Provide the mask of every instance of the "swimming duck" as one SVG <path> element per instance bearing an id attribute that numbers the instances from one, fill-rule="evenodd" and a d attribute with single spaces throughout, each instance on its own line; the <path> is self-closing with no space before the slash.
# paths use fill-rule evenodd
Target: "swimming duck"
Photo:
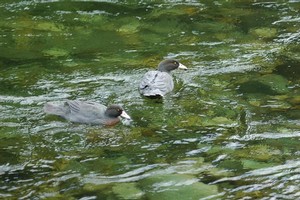
<path id="1" fill-rule="evenodd" d="M 44 106 L 44 110 L 46 114 L 50 114 L 59 116 L 69 121 L 73 122 L 89 124 L 97 125 L 95 124 L 106 125 L 112 125 L 116 124 L 120 121 L 120 117 L 127 119 L 131 119 L 130 117 L 124 110 L 120 105 L 111 105 L 107 107 L 101 104 L 93 102 L 74 100 L 67 100 L 63 102 L 47 102 Z"/>
<path id="2" fill-rule="evenodd" d="M 162 97 L 169 92 L 173 90 L 174 86 L 173 79 L 170 72 L 178 68 L 178 69 L 182 69 L 187 70 L 187 67 L 175 60 L 169 59 L 168 59 L 159 63 L 158 68 L 156 71 L 149 71 L 145 73 L 140 83 L 139 90 L 142 95 L 148 97 Z"/>

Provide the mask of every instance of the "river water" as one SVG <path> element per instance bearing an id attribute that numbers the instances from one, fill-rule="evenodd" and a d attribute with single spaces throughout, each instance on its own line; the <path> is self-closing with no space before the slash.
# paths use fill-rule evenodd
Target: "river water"
<path id="1" fill-rule="evenodd" d="M 0 135 L 0 199 L 7 199 L 154 199 L 300 199 L 300 151 L 299 147 L 300 129 L 300 33 L 300 1 L 209 1 L 135 1 L 101 0 L 73 1 L 45 0 L 1 0 L 0 5 Z M 61 101 L 65 99 L 78 99 L 99 102 L 106 105 L 114 103 L 121 104 L 133 119 L 130 123 L 124 121 L 113 127 L 105 127 L 71 123 L 54 116 L 46 116 L 43 112 L 43 104 L 48 101 Z M 162 100 L 147 99 L 139 95 L 137 88 L 144 73 L 155 68 L 160 61 L 167 58 L 176 59 L 188 67 L 187 71 L 176 70 L 172 73 L 176 88 Z"/>

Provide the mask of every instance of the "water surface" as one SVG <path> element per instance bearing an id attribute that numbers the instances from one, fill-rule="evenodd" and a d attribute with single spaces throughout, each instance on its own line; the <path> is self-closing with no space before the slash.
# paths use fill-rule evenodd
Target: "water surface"
<path id="1" fill-rule="evenodd" d="M 7 199 L 239 199 L 296 199 L 300 197 L 299 179 L 300 95 L 299 84 L 299 41 L 299 1 L 274 2 L 238 1 L 160 1 L 156 3 L 140 1 L 20 1 L 3 0 L 0 4 L 0 110 L 0 198 Z M 134 120 L 130 123 L 121 123 L 114 127 L 93 126 L 69 123 L 57 117 L 44 115 L 42 108 L 45 102 L 68 99 L 96 101 L 106 105 L 114 103 L 122 104 Z M 175 89 L 161 101 L 142 98 L 137 90 L 140 79 L 145 72 L 156 67 L 161 60 L 167 58 L 177 59 L 188 67 L 188 71 L 174 71 Z"/>

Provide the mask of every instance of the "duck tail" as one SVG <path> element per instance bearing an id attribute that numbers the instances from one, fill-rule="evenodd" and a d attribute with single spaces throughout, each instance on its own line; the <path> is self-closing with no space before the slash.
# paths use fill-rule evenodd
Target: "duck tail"
<path id="1" fill-rule="evenodd" d="M 47 114 L 49 114 L 61 116 L 65 115 L 65 109 L 64 111 L 63 106 L 59 105 L 55 105 L 55 104 L 51 102 L 47 102 L 44 106 L 44 112 Z"/>
<path id="2" fill-rule="evenodd" d="M 140 93 L 144 96 L 149 97 L 152 97 L 161 98 L 165 95 L 158 89 L 145 88 L 143 91 L 142 89 Z"/>

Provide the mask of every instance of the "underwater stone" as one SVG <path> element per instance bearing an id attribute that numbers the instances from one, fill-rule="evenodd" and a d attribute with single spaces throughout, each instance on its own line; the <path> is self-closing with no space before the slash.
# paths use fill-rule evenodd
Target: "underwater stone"
<path id="1" fill-rule="evenodd" d="M 288 80 L 283 77 L 279 75 L 273 74 L 267 74 L 269 75 L 265 75 L 258 78 L 253 78 L 244 82 L 240 84 L 239 91 L 243 93 L 261 93 L 270 95 L 283 94 L 287 93 L 288 91 Z"/>
<path id="2" fill-rule="evenodd" d="M 272 163 L 260 162 L 248 159 L 243 159 L 242 162 L 244 169 L 259 169 L 267 167 L 271 167 L 275 164 Z"/>
<path id="3" fill-rule="evenodd" d="M 52 48 L 50 49 L 44 50 L 43 53 L 45 56 L 56 57 L 61 57 L 68 56 L 69 54 L 69 52 L 63 49 L 56 48 Z"/>
<path id="4" fill-rule="evenodd" d="M 285 59 L 283 63 L 277 66 L 274 71 L 277 74 L 279 74 L 289 79 L 294 79 L 299 80 L 300 76 L 300 58 L 299 61 L 295 60 Z"/>
<path id="5" fill-rule="evenodd" d="M 141 27 L 139 20 L 134 19 L 130 18 L 125 18 L 124 21 L 124 24 L 118 29 L 118 33 L 119 32 L 123 34 L 133 34 L 139 31 L 140 25 Z M 127 22 L 130 21 L 130 23 L 125 23 L 126 22 Z"/>
<path id="6" fill-rule="evenodd" d="M 268 145 L 263 145 L 257 144 L 259 145 L 253 145 L 246 148 L 238 152 L 237 153 L 238 157 L 243 158 L 243 160 L 250 160 L 258 162 L 266 162 L 266 163 L 271 161 L 273 162 L 277 160 L 280 160 L 280 156 L 281 154 L 280 150 L 273 148 Z"/>
<path id="7" fill-rule="evenodd" d="M 296 96 L 292 97 L 290 100 L 289 98 L 289 102 L 290 102 L 294 105 L 300 105 L 300 96 Z"/>
<path id="8" fill-rule="evenodd" d="M 210 175 L 210 176 L 215 178 L 216 179 L 227 177 L 229 177 L 234 176 L 234 172 L 231 170 L 215 167 L 208 169 L 208 171 L 206 173 Z"/>
<path id="9" fill-rule="evenodd" d="M 250 33 L 259 37 L 260 38 L 271 39 L 276 37 L 277 35 L 277 30 L 275 28 L 271 28 L 265 27 L 264 28 L 260 28 L 252 29 L 251 28 Z"/>
<path id="10" fill-rule="evenodd" d="M 39 22 L 38 24 L 34 26 L 35 29 L 43 31 L 58 32 L 63 32 L 64 28 L 65 27 L 61 24 L 54 23 L 50 22 Z"/>
<path id="11" fill-rule="evenodd" d="M 202 183 L 195 177 L 191 175 L 181 174 L 166 174 L 164 175 L 160 174 L 156 175 L 148 178 L 142 181 L 142 183 L 147 191 L 147 195 L 148 199 L 152 200 L 156 200 L 158 199 L 162 200 L 166 200 L 173 199 L 171 200 L 193 199 L 198 199 L 218 194 L 218 190 L 217 186 L 213 185 L 209 185 Z"/>
<path id="12" fill-rule="evenodd" d="M 140 199 L 144 194 L 145 193 L 138 188 L 137 189 L 136 183 L 120 183 L 118 184 L 114 185 L 112 189 L 115 194 L 122 199 Z"/>
<path id="13" fill-rule="evenodd" d="M 203 121 L 203 126 L 214 126 L 229 127 L 233 127 L 237 125 L 238 124 L 234 121 L 225 117 L 219 116 L 221 117 L 215 117 L 211 119 L 206 119 L 206 121 Z"/>
<path id="14" fill-rule="evenodd" d="M 238 160 L 224 160 L 220 162 L 218 166 L 219 168 L 223 168 L 231 170 L 236 170 L 238 171 L 242 169 L 243 168 L 242 163 Z"/>
<path id="15" fill-rule="evenodd" d="M 90 192 L 106 191 L 109 191 L 111 187 L 111 185 L 109 184 L 98 184 L 88 183 L 84 185 L 83 186 L 83 190 Z"/>

